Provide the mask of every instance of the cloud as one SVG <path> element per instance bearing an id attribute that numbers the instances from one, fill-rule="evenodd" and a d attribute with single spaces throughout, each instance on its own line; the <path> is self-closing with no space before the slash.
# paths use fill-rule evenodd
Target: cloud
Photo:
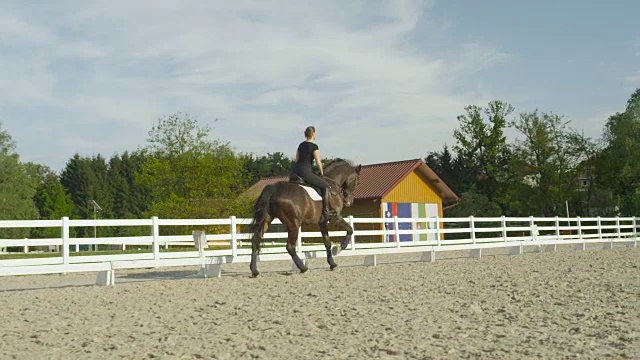
<path id="1" fill-rule="evenodd" d="M 0 17 L 0 92 L 9 95 L 0 102 L 0 114 L 10 126 L 24 159 L 39 159 L 60 168 L 73 152 L 104 152 L 107 156 L 117 150 L 133 150 L 145 142 L 146 132 L 159 116 L 181 111 L 190 113 L 206 123 L 218 118 L 213 135 L 228 141 L 239 151 L 262 153 L 281 151 L 290 154 L 300 139 L 304 126 L 317 124 L 323 153 L 369 163 L 423 156 L 428 151 L 440 148 L 455 126 L 455 116 L 469 103 L 485 103 L 493 98 L 473 78 L 479 72 L 509 61 L 511 56 L 492 44 L 480 42 L 449 46 L 446 52 L 428 51 L 417 31 L 417 25 L 438 28 L 438 43 L 446 41 L 446 29 L 430 12 L 432 1 L 389 1 L 374 3 L 364 1 L 280 2 L 276 5 L 260 1 L 217 2 L 182 2 L 161 0 L 150 6 L 141 2 L 119 1 L 90 2 L 78 7 L 76 2 L 34 5 L 18 2 Z M 42 129 L 56 134 L 46 139 L 31 139 L 23 123 L 32 119 L 19 114 L 26 108 L 36 108 Z M 37 151 L 47 144 L 56 151 Z"/>

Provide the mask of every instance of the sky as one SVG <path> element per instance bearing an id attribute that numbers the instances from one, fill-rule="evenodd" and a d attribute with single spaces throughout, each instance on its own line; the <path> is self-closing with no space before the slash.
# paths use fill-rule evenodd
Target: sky
<path id="1" fill-rule="evenodd" d="M 21 160 L 44 164 L 59 172 L 73 155 L 110 157 L 146 145 L 149 131 L 159 118 L 180 112 L 190 114 L 203 126 L 212 127 L 211 138 L 229 143 L 237 152 L 264 155 L 277 152 L 293 157 L 307 125 L 317 127 L 317 142 L 323 157 L 341 157 L 365 164 L 420 158 L 453 144 L 457 118 L 468 104 L 483 106 L 492 100 L 503 100 L 516 107 L 513 116 L 535 110 L 561 115 L 575 128 L 591 138 L 599 138 L 608 115 L 623 111 L 628 98 L 640 84 L 640 29 L 637 25 L 640 0 L 567 0 L 561 1 L 461 0 L 455 1 L 383 0 L 181 1 L 154 0 L 60 1 L 51 2 L 1 0 L 0 5 L 0 122 L 16 143 Z"/>

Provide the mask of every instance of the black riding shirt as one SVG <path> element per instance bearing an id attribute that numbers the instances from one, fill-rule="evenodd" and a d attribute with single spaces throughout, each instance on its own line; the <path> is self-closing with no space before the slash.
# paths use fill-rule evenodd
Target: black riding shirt
<path id="1" fill-rule="evenodd" d="M 319 149 L 318 145 L 312 142 L 304 141 L 299 144 L 297 151 L 298 150 L 299 159 L 296 165 L 301 167 L 305 166 L 311 167 L 314 157 L 313 152 Z"/>

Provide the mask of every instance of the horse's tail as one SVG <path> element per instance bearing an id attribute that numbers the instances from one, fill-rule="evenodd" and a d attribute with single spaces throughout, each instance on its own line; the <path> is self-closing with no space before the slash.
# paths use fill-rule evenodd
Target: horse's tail
<path id="1" fill-rule="evenodd" d="M 268 221 L 269 202 L 275 191 L 275 186 L 271 184 L 265 187 L 254 205 L 253 212 L 253 219 L 251 224 L 252 238 L 252 242 L 253 248 L 256 248 L 259 252 L 261 244 L 266 221 Z"/>

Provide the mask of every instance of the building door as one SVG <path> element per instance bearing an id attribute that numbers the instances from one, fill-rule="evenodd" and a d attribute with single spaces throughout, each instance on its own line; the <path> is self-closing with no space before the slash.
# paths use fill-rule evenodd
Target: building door
<path id="1" fill-rule="evenodd" d="M 411 218 L 412 216 L 411 207 L 412 209 L 411 203 L 397 203 L 397 214 L 398 218 Z M 398 227 L 399 230 L 412 230 L 412 222 L 399 222 Z M 412 241 L 412 234 L 400 234 L 400 241 Z"/>

